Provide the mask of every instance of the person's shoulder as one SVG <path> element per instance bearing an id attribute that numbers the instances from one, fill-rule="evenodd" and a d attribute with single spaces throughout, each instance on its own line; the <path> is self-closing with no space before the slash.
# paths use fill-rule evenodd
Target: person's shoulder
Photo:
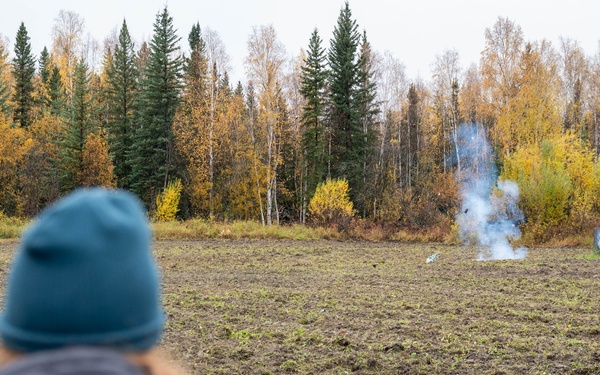
<path id="1" fill-rule="evenodd" d="M 17 361 L 0 370 L 0 375 L 67 375 L 77 374 L 84 375 L 88 374 L 99 375 L 144 375 L 143 371 L 129 361 L 119 352 L 104 348 L 90 347 L 70 347 L 61 349 L 42 351 L 26 355 Z"/>

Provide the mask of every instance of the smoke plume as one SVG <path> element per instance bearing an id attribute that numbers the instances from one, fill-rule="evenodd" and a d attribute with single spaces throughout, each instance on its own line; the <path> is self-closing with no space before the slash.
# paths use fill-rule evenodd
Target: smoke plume
<path id="1" fill-rule="evenodd" d="M 493 151 L 485 135 L 485 130 L 476 124 L 461 124 L 454 135 L 454 149 L 452 158 L 457 168 L 456 174 L 461 187 L 462 207 L 456 217 L 460 230 L 460 236 L 463 243 L 475 243 L 481 248 L 478 260 L 521 259 L 527 257 L 527 249 L 523 247 L 514 250 L 509 241 L 518 239 L 521 235 L 519 226 L 524 220 L 523 214 L 517 205 L 519 200 L 519 188 L 515 182 L 499 180 Z"/>

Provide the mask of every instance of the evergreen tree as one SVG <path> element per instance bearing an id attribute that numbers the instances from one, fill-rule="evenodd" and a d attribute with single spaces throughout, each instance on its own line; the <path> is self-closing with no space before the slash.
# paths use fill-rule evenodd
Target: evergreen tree
<path id="1" fill-rule="evenodd" d="M 192 28 L 188 38 L 189 45 L 191 53 L 186 62 L 185 73 L 184 77 L 185 91 L 188 96 L 194 96 L 196 100 L 201 99 L 205 102 L 208 88 L 208 61 L 206 55 L 206 48 L 205 43 L 201 35 L 201 30 L 199 25 L 197 22 Z M 195 105 L 200 105 L 198 101 Z"/>
<path id="2" fill-rule="evenodd" d="M 328 60 L 330 68 L 329 81 L 330 90 L 329 107 L 329 116 L 331 136 L 330 155 L 330 167 L 331 177 L 338 178 L 345 178 L 349 181 L 351 199 L 355 202 L 363 189 L 364 179 L 363 175 L 365 159 L 365 140 L 362 127 L 360 109 L 360 62 L 358 51 L 360 36 L 357 30 L 357 25 L 353 18 L 347 1 L 340 13 L 337 24 L 334 30 L 328 55 Z"/>
<path id="3" fill-rule="evenodd" d="M 302 202 L 298 200 L 296 193 L 299 190 L 296 172 L 297 172 L 298 148 L 296 144 L 296 139 L 292 139 L 291 120 L 287 102 L 283 91 L 279 88 L 276 93 L 277 130 L 281 131 L 277 139 L 280 155 L 280 161 L 277 165 L 276 177 L 277 211 L 278 222 L 288 222 L 302 216 L 298 213 L 302 210 Z"/>
<path id="4" fill-rule="evenodd" d="M 53 65 L 52 72 L 49 80 L 48 87 L 49 92 L 48 101 L 47 105 L 52 115 L 59 115 L 63 113 L 65 108 L 66 100 L 66 93 L 62 81 L 60 70 L 57 65 Z"/>
<path id="5" fill-rule="evenodd" d="M 243 97 L 244 95 L 243 85 L 242 84 L 239 80 L 234 91 L 234 97 Z"/>
<path id="6" fill-rule="evenodd" d="M 217 87 L 217 91 L 219 95 L 228 98 L 230 98 L 232 94 L 232 91 L 229 78 L 227 71 L 225 71 L 219 81 Z"/>
<path id="7" fill-rule="evenodd" d="M 193 54 L 194 49 L 195 50 L 204 51 L 205 48 L 203 39 L 201 37 L 201 29 L 199 24 L 197 21 L 197 23 L 193 25 L 191 30 L 188 36 L 188 41 L 190 48 Z"/>
<path id="8" fill-rule="evenodd" d="M 249 80 L 247 87 L 246 98 L 245 102 L 246 106 L 247 116 L 251 122 L 255 122 L 258 115 L 258 102 L 256 97 L 256 93 L 254 87 L 254 82 Z"/>
<path id="9" fill-rule="evenodd" d="M 45 46 L 40 55 L 39 62 L 40 75 L 41 81 L 43 85 L 48 85 L 52 72 L 50 56 L 46 47 Z"/>
<path id="10" fill-rule="evenodd" d="M 80 59 L 76 65 L 74 72 L 74 79 L 73 84 L 74 88 L 72 100 L 67 106 L 61 133 L 58 142 L 59 149 L 58 162 L 58 167 L 60 171 L 61 185 L 63 191 L 69 191 L 82 185 L 81 176 L 85 175 L 84 152 L 86 140 L 91 133 L 96 132 L 98 127 L 94 105 L 94 101 L 90 86 L 90 78 L 86 64 Z"/>
<path id="11" fill-rule="evenodd" d="M 36 105 L 42 109 L 47 109 L 50 101 L 49 90 L 49 83 L 52 73 L 52 65 L 50 55 L 46 47 L 45 46 L 40 55 L 39 62 L 39 80 L 37 83 L 37 101 Z"/>
<path id="12" fill-rule="evenodd" d="M 248 81 L 245 103 L 245 113 L 244 117 L 245 125 L 248 130 L 250 140 L 249 145 L 250 152 L 250 157 L 252 164 L 252 173 L 253 189 L 256 193 L 256 199 L 261 219 L 263 226 L 266 222 L 265 217 L 265 213 L 263 205 L 263 189 L 261 187 L 261 176 L 259 171 L 262 163 L 260 159 L 258 150 L 260 146 L 259 142 L 260 130 L 257 125 L 259 114 L 259 105 L 256 93 L 254 88 L 254 84 L 252 80 Z"/>
<path id="13" fill-rule="evenodd" d="M 377 90 L 375 82 L 373 77 L 374 73 L 372 52 L 370 44 L 367 39 L 365 31 L 363 34 L 360 52 L 358 77 L 359 87 L 357 93 L 358 115 L 362 133 L 362 161 L 361 176 L 363 180 L 361 184 L 362 190 L 355 193 L 357 198 L 355 202 L 357 206 L 363 210 L 363 216 L 366 215 L 367 204 L 366 200 L 374 198 L 374 186 L 366 182 L 375 180 L 375 168 L 373 168 L 375 148 L 376 134 L 375 126 L 379 112 L 379 108 L 376 102 Z"/>
<path id="14" fill-rule="evenodd" d="M 414 83 L 410 85 L 407 96 L 408 98 L 408 105 L 405 122 L 406 124 L 407 149 L 406 151 L 407 155 L 406 160 L 407 161 L 405 179 L 406 179 L 405 186 L 414 187 L 416 182 L 416 177 L 419 171 L 419 162 L 420 140 L 421 124 L 420 101 L 419 94 L 416 86 Z"/>
<path id="15" fill-rule="evenodd" d="M 107 74 L 108 79 L 107 92 L 108 115 L 107 132 L 107 139 L 110 151 L 115 167 L 114 171 L 120 188 L 129 188 L 128 177 L 131 171 L 127 158 L 132 142 L 132 132 L 134 117 L 134 99 L 137 89 L 139 75 L 136 64 L 136 57 L 133 44 L 124 19 L 118 42 L 115 47 L 114 54 L 109 55 Z"/>
<path id="16" fill-rule="evenodd" d="M 63 86 L 59 68 L 52 62 L 52 58 L 45 46 L 40 55 L 39 64 L 39 74 L 38 101 L 42 109 L 47 111 L 51 114 L 57 116 L 62 115 L 65 110 L 65 92 Z"/>
<path id="17" fill-rule="evenodd" d="M 328 139 L 325 124 L 323 120 L 325 101 L 325 93 L 327 74 L 325 56 L 325 52 L 321 45 L 322 41 L 316 28 L 312 34 L 309 44 L 307 56 L 301 72 L 301 85 L 300 92 L 306 100 L 302 114 L 302 123 L 303 129 L 302 142 L 305 161 L 304 186 L 303 208 L 306 209 L 309 200 L 314 194 L 317 185 L 324 180 L 328 172 L 327 153 Z"/>
<path id="18" fill-rule="evenodd" d="M 33 79 L 35 72 L 35 59 L 31 53 L 31 45 L 29 36 L 23 22 L 22 21 L 17 33 L 15 43 L 15 57 L 13 60 L 13 74 L 15 81 L 15 88 L 13 96 L 13 100 L 15 104 L 13 115 L 13 120 L 24 128 L 28 127 L 32 121 L 33 95 L 34 88 L 33 83 Z"/>
<path id="19" fill-rule="evenodd" d="M 176 35 L 172 19 L 166 7 L 158 14 L 154 26 L 154 33 L 150 45 L 150 51 L 139 93 L 139 108 L 136 113 L 136 127 L 133 137 L 132 147 L 128 158 L 132 168 L 130 180 L 131 187 L 147 204 L 153 204 L 156 196 L 160 190 L 165 188 L 172 173 L 173 157 L 173 136 L 172 125 L 175 111 L 179 102 L 179 96 L 181 85 L 182 58 L 178 54 L 178 43 L 180 38 Z"/>
<path id="20" fill-rule="evenodd" d="M 177 110 L 173 124 L 177 156 L 176 160 L 178 169 L 184 182 L 185 190 L 184 202 L 189 202 L 189 210 L 194 210 L 193 214 L 197 215 L 210 206 L 210 200 L 206 193 L 211 188 L 207 186 L 208 174 L 208 150 L 209 134 L 208 129 L 210 121 L 209 116 L 208 71 L 205 47 L 199 24 L 194 24 L 188 38 L 191 55 L 186 60 L 185 73 L 183 77 L 184 85 L 180 105 Z"/>

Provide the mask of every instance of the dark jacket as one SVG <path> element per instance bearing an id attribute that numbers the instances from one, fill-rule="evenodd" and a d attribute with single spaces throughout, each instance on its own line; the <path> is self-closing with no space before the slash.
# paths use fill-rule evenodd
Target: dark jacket
<path id="1" fill-rule="evenodd" d="M 29 354 L 1 369 L 0 370 L 0 375 L 144 375 L 145 373 L 138 367 L 128 361 L 124 356 L 117 352 L 112 350 L 103 348 L 81 347 L 71 347 L 62 349 L 43 351 Z"/>

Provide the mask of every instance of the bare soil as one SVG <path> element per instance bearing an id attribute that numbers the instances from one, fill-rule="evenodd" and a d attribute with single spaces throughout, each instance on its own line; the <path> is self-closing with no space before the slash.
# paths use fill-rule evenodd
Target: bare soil
<path id="1" fill-rule="evenodd" d="M 157 241 L 153 247 L 163 275 L 164 303 L 168 319 L 162 346 L 193 374 L 347 374 L 600 374 L 599 260 L 584 259 L 587 249 L 561 248 L 532 248 L 527 259 L 510 261 L 476 261 L 478 253 L 475 248 L 429 244 L 418 244 L 318 241 L 215 240 L 211 241 Z M 17 242 L 0 242 L 0 281 L 4 286 L 9 263 Z M 439 252 L 439 260 L 426 265 L 426 257 Z"/>

